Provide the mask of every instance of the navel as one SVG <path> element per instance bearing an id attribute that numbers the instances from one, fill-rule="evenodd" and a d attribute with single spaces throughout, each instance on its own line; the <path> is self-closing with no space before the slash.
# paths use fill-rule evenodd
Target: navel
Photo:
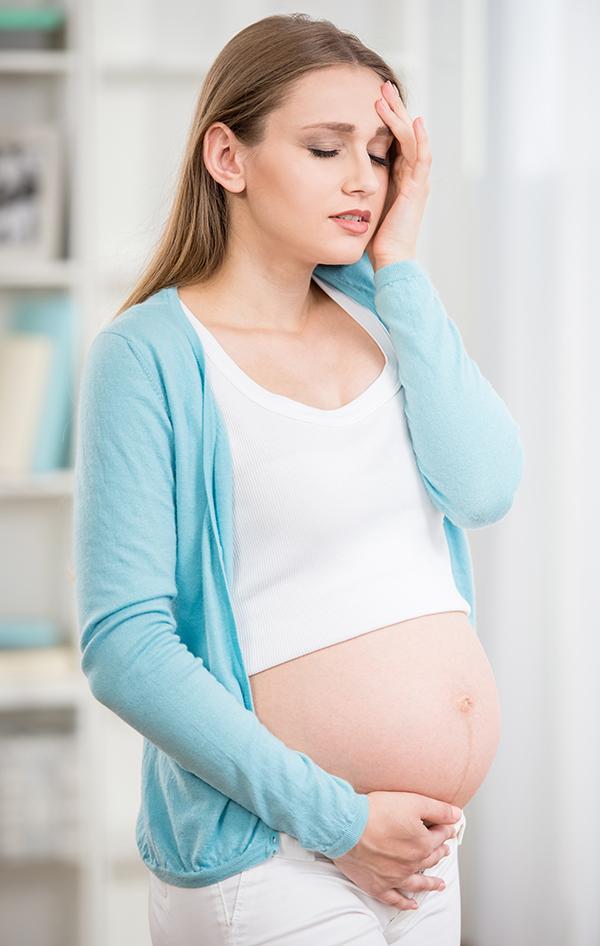
<path id="1" fill-rule="evenodd" d="M 457 701 L 457 705 L 459 710 L 463 713 L 469 713 L 474 706 L 474 702 L 472 698 L 467 694 L 463 693 L 458 696 Z"/>

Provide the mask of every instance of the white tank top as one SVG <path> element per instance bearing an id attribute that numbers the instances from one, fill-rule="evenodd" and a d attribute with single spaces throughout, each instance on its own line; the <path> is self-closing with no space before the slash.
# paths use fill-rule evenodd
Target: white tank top
<path id="1" fill-rule="evenodd" d="M 267 391 L 243 373 L 206 328 L 182 305 L 204 346 L 208 382 L 222 414 L 230 442 L 233 470 L 233 574 L 232 603 L 244 662 L 249 675 L 325 647 L 416 616 L 456 610 L 471 611 L 454 584 L 441 512 L 435 507 L 426 492 L 415 461 L 404 412 L 404 393 L 398 377 L 398 364 L 388 331 L 372 312 L 314 276 L 316 282 L 373 337 L 387 359 L 382 373 L 362 394 L 341 408 L 325 411 Z"/>

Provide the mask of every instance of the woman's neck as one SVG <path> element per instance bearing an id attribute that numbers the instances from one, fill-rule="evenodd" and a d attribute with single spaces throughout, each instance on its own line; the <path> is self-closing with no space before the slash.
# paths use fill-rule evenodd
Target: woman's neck
<path id="1" fill-rule="evenodd" d="M 290 262 L 286 265 L 279 259 L 271 261 L 263 260 L 257 261 L 251 252 L 229 254 L 216 276 L 208 282 L 180 288 L 179 294 L 183 301 L 192 307 L 195 302 L 207 315 L 202 320 L 208 327 L 221 325 L 232 328 L 295 334 L 303 330 L 314 302 L 315 284 L 311 282 L 312 266 Z"/>

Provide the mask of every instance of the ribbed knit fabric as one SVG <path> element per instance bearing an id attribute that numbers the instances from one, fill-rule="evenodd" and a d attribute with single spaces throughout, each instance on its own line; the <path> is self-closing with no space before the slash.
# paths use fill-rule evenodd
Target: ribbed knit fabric
<path id="1" fill-rule="evenodd" d="M 320 280 L 321 287 L 373 337 L 387 359 L 382 373 L 362 394 L 341 408 L 330 410 L 315 408 L 265 390 L 245 374 L 184 304 L 183 308 L 201 339 L 207 358 L 207 377 L 226 424 L 233 462 L 233 576 L 232 601 L 244 663 L 250 675 L 311 652 L 394 623 L 427 614 L 470 609 L 455 587 L 442 517 L 428 496 L 417 468 L 406 421 L 396 355 L 388 332 L 374 313 Z"/>

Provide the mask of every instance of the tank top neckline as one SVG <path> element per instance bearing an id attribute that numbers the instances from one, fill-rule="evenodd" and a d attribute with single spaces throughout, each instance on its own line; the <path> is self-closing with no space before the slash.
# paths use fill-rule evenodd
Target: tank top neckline
<path id="1" fill-rule="evenodd" d="M 397 394 L 401 387 L 398 375 L 398 363 L 387 329 L 371 311 L 314 275 L 313 280 L 370 335 L 384 355 L 385 363 L 379 375 L 366 389 L 345 405 L 332 409 L 321 409 L 270 391 L 257 383 L 244 372 L 228 354 L 208 328 L 198 320 L 178 296 L 181 307 L 200 337 L 206 356 L 240 392 L 264 408 L 296 419 L 334 425 L 358 421 L 380 407 Z"/>

